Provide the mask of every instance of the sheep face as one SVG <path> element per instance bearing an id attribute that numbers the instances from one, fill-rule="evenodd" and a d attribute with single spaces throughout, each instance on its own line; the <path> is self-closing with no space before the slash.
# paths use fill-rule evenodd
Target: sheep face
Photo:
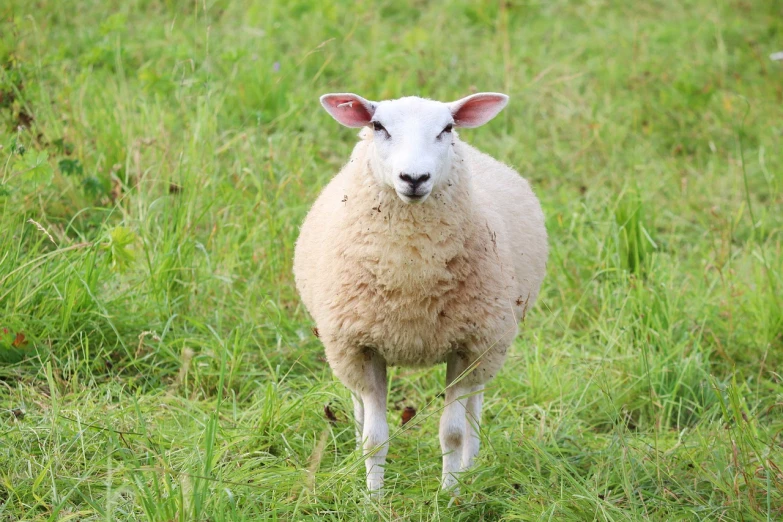
<path id="1" fill-rule="evenodd" d="M 372 128 L 374 147 L 372 155 L 372 172 L 378 182 L 393 188 L 402 201 L 409 203 L 421 203 L 425 201 L 433 189 L 445 182 L 451 167 L 454 120 L 447 104 L 413 97 L 383 102 L 378 105 L 370 124 Z"/>
<path id="2" fill-rule="evenodd" d="M 456 127 L 477 127 L 489 121 L 507 104 L 508 96 L 496 93 L 482 93 L 473 95 L 451 103 L 446 103 L 415 97 L 409 97 L 379 102 L 369 101 L 355 94 L 345 93 L 341 94 L 328 94 L 321 97 L 321 104 L 337 121 L 349 127 L 370 127 L 374 145 L 371 155 L 372 173 L 378 183 L 393 188 L 404 203 L 423 203 L 434 189 L 448 182 L 447 177 L 451 167 L 454 143 L 452 129 Z"/>

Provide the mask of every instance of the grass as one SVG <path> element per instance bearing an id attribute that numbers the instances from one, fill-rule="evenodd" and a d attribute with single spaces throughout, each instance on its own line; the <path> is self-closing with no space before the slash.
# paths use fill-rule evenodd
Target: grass
<path id="1" fill-rule="evenodd" d="M 779 520 L 783 515 L 783 307 L 783 192 L 783 68 L 766 57 L 781 48 L 783 10 L 774 2 L 663 0 L 648 3 L 422 0 L 355 3 L 268 0 L 257 2 L 151 0 L 62 2 L 9 0 L 0 7 L 0 515 L 2 520 L 622 520 Z M 464 139 L 514 166 L 533 183 L 545 210 L 552 252 L 544 290 L 501 374 L 488 388 L 479 464 L 465 478 L 459 503 L 438 492 L 440 455 L 436 429 L 445 369 L 392 370 L 389 419 L 394 430 L 384 498 L 373 502 L 364 492 L 361 456 L 355 453 L 349 393 L 332 377 L 292 284 L 291 261 L 298 226 L 320 189 L 348 157 L 356 133 L 338 127 L 316 102 L 323 92 L 353 91 L 374 100 L 413 94 L 451 101 L 475 89 L 509 92 L 513 101 L 502 115 L 485 128 L 461 133 Z M 402 429 L 400 417 L 407 406 L 419 413 Z"/>

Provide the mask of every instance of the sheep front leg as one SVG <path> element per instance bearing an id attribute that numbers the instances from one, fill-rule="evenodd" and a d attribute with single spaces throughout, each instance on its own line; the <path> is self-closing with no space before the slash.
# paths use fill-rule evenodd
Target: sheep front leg
<path id="1" fill-rule="evenodd" d="M 367 486 L 370 492 L 380 493 L 384 480 L 384 472 L 386 457 L 388 450 L 388 426 L 386 416 L 387 388 L 386 366 L 385 359 L 374 353 L 368 352 L 363 368 L 364 384 L 359 392 L 363 413 L 363 430 L 362 435 L 366 469 Z M 356 408 L 356 401 L 354 410 L 358 413 L 360 408 Z"/>
<path id="2" fill-rule="evenodd" d="M 472 387 L 465 383 L 466 379 L 454 382 L 468 367 L 467 360 L 459 354 L 453 353 L 447 357 L 447 387 L 445 393 L 446 406 L 441 417 L 439 434 L 443 457 L 442 488 L 447 489 L 454 487 L 457 482 L 457 475 L 461 468 L 461 461 L 467 440 L 467 417 L 466 413 L 467 401 L 466 395 L 470 393 Z"/>

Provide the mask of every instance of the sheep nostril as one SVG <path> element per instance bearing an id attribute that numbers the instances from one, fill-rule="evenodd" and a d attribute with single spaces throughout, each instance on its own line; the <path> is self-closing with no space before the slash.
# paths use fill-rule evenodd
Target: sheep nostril
<path id="1" fill-rule="evenodd" d="M 430 178 L 430 173 L 419 174 L 415 174 L 401 173 L 399 176 L 400 179 L 413 186 L 414 188 L 420 184 L 429 180 Z"/>

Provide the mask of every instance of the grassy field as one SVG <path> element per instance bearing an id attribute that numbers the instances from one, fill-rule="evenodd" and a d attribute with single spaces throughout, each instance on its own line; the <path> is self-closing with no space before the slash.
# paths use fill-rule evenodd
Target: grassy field
<path id="1" fill-rule="evenodd" d="M 783 49 L 783 7 L 779 2 L 735 0 L 624 2 L 405 0 L 354 3 L 269 0 L 255 2 L 151 0 L 62 2 L 5 0 L 0 12 L 0 520 L 644 520 L 780 520 L 783 516 L 783 103 L 783 65 L 767 56 Z M 393 430 L 385 496 L 376 502 L 365 495 L 362 459 L 355 450 L 349 393 L 333 378 L 292 284 L 291 262 L 299 224 L 321 188 L 348 157 L 356 132 L 339 127 L 318 105 L 318 94 L 351 90 L 373 100 L 413 94 L 449 101 L 477 90 L 506 91 L 512 102 L 494 122 L 461 138 L 517 168 L 534 186 L 546 212 L 552 252 L 542 297 L 528 318 L 502 373 L 488 388 L 479 465 L 465 477 L 459 500 L 439 491 L 440 453 L 437 430 L 445 368 L 391 371 L 389 420 Z M 405 407 L 418 413 L 402 428 Z"/>

